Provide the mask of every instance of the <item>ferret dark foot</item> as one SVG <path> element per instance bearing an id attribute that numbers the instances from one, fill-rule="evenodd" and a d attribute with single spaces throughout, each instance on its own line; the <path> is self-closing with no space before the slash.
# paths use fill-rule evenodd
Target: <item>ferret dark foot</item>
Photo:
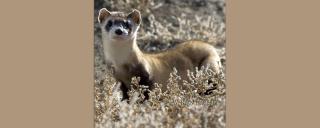
<path id="1" fill-rule="evenodd" d="M 123 84 L 125 83 L 121 83 L 120 88 L 122 92 L 122 96 L 121 101 L 128 100 L 129 100 L 129 96 L 128 93 L 129 89 Z"/>

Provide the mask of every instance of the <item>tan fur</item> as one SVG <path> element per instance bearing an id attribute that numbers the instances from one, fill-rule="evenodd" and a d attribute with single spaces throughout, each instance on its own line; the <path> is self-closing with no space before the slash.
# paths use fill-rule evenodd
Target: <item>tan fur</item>
<path id="1" fill-rule="evenodd" d="M 192 70 L 196 67 L 206 66 L 209 65 L 217 71 L 219 71 L 220 66 L 220 59 L 214 47 L 207 43 L 199 41 L 188 41 L 178 45 L 176 47 L 160 53 L 146 53 L 141 51 L 138 47 L 136 41 L 136 34 L 140 24 L 141 23 L 137 22 L 136 30 L 132 36 L 132 37 L 125 40 L 114 40 L 107 36 L 108 33 L 103 29 L 103 25 L 106 25 L 105 21 L 99 21 L 102 27 L 102 31 L 103 43 L 106 59 L 112 63 L 113 63 L 115 70 L 115 77 L 119 80 L 123 82 L 129 87 L 131 80 L 136 74 L 140 74 L 144 75 L 147 74 L 147 77 L 158 83 L 165 84 L 169 78 L 169 74 L 173 71 L 173 68 L 176 68 L 183 79 L 187 79 L 187 70 Z M 109 12 L 111 16 L 107 17 L 109 19 L 120 18 L 127 19 L 126 14 L 119 12 Z M 132 20 L 141 21 L 140 14 L 136 9 L 134 13 L 130 13 L 129 16 L 134 17 L 134 19 Z M 102 17 L 105 19 L 106 17 Z"/>
<path id="2" fill-rule="evenodd" d="M 168 78 L 169 74 L 169 73 L 173 71 L 173 68 L 176 68 L 183 79 L 188 79 L 186 78 L 187 72 L 185 71 L 190 70 L 194 70 L 196 66 L 197 67 L 205 66 L 209 65 L 214 67 L 216 71 L 219 71 L 219 67 L 220 65 L 219 63 L 220 59 L 218 55 L 213 46 L 210 45 L 206 43 L 199 41 L 188 41 L 181 44 L 180 44 L 173 49 L 171 49 L 165 52 L 156 54 L 143 54 L 143 56 L 139 56 L 145 58 L 149 64 L 151 68 L 150 71 L 155 76 L 155 80 L 161 83 L 165 83 Z"/>

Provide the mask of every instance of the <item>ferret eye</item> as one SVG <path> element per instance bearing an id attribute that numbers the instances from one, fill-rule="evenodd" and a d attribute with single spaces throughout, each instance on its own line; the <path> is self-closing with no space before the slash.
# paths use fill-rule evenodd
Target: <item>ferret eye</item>
<path id="1" fill-rule="evenodd" d="M 124 27 L 128 29 L 129 27 L 130 29 L 131 24 L 129 22 L 125 22 L 124 25 Z"/>
<path id="2" fill-rule="evenodd" d="M 108 21 L 107 23 L 107 27 L 111 27 L 113 23 L 111 22 L 113 21 Z"/>
<path id="3" fill-rule="evenodd" d="M 105 30 L 109 32 L 113 24 L 112 21 L 108 21 L 105 27 Z"/>

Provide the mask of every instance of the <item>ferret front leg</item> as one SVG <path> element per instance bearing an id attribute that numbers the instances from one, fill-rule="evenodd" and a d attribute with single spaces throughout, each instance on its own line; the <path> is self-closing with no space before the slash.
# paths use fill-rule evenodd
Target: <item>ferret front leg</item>
<path id="1" fill-rule="evenodd" d="M 129 93 L 129 87 L 128 89 L 124 82 L 120 81 L 121 85 L 120 84 L 120 88 L 122 92 L 122 102 L 124 100 L 128 100 L 129 98 L 128 91 Z"/>

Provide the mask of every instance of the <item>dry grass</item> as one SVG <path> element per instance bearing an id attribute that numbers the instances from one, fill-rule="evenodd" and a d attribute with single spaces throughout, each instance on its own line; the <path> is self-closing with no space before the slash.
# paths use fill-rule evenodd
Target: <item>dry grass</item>
<path id="1" fill-rule="evenodd" d="M 144 98 L 140 94 L 144 91 L 141 85 L 136 84 L 139 79 L 134 77 L 131 85 L 137 88 L 130 92 L 131 97 L 129 103 L 120 101 L 121 93 L 119 90 L 119 86 L 108 69 L 103 57 L 102 46 L 100 38 L 100 31 L 96 21 L 95 28 L 95 104 L 95 125 L 97 128 L 112 127 L 209 127 L 224 128 L 226 119 L 225 114 L 225 77 L 221 74 L 216 74 L 212 71 L 204 67 L 194 72 L 189 72 L 189 80 L 181 80 L 176 71 L 171 74 L 167 84 L 167 91 L 162 91 L 159 84 L 155 89 L 151 90 L 150 99 L 143 103 L 139 102 Z M 185 40 L 194 39 L 202 40 L 216 46 L 222 59 L 223 65 L 225 65 L 225 31 L 224 0 L 196 0 L 192 1 L 184 0 L 112 0 L 105 1 L 101 0 L 95 0 L 95 17 L 100 8 L 105 7 L 110 10 L 129 11 L 133 8 L 139 9 L 142 14 L 143 21 L 139 31 L 138 40 L 140 49 L 149 52 L 155 52 L 165 50 Z M 217 89 L 212 90 L 210 95 L 201 95 L 207 90 L 214 87 Z M 208 84 L 208 79 L 213 79 L 215 84 Z"/>

